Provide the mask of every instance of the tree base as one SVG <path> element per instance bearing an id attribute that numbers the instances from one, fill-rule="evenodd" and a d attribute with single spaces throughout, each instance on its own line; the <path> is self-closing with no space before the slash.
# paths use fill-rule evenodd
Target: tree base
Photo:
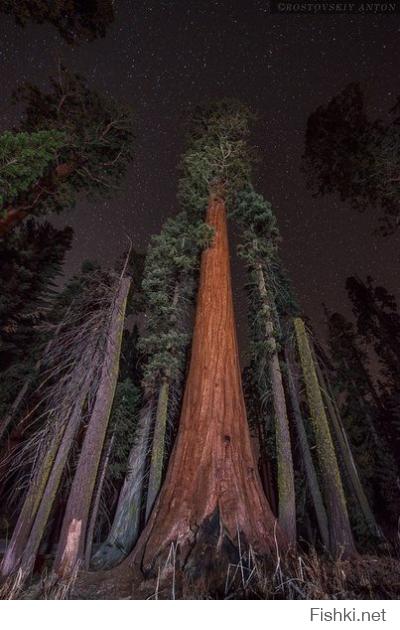
<path id="1" fill-rule="evenodd" d="M 386 557 L 364 556 L 351 560 L 331 561 L 312 552 L 310 555 L 297 557 L 295 562 L 290 558 L 281 558 L 280 566 L 271 564 L 271 559 L 256 558 L 247 571 L 241 572 L 240 567 L 230 568 L 230 578 L 227 583 L 219 584 L 215 589 L 215 580 L 192 579 L 187 572 L 176 568 L 174 573 L 171 567 L 157 577 L 145 578 L 141 572 L 125 563 L 116 569 L 105 572 L 82 572 L 69 592 L 64 588 L 67 599 L 131 599 L 135 600 L 148 599 L 204 599 L 319 600 L 323 599 L 342 600 L 352 599 L 361 600 L 397 599 L 400 585 L 400 561 Z M 41 599 L 36 588 L 35 593 L 27 591 L 18 596 L 25 599 Z M 63 591 L 63 585 L 59 584 L 57 590 L 58 597 Z M 48 591 L 43 598 L 50 599 L 55 598 Z M 218 568 L 216 574 L 222 575 Z"/>
<path id="2" fill-rule="evenodd" d="M 90 566 L 91 570 L 104 570 L 111 569 L 116 566 L 123 561 L 126 556 L 126 552 L 120 547 L 115 544 L 107 543 L 102 545 L 100 550 L 95 553 L 91 561 Z"/>

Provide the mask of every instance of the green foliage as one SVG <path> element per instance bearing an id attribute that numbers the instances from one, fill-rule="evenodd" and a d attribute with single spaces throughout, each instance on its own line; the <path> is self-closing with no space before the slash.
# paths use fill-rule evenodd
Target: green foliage
<path id="1" fill-rule="evenodd" d="M 80 272 L 72 276 L 66 283 L 62 291 L 56 295 L 49 316 L 54 323 L 56 323 L 62 319 L 64 314 L 72 304 L 80 298 L 90 287 L 94 275 L 100 272 L 101 268 L 99 263 L 89 260 L 85 260 L 81 266 Z"/>
<path id="2" fill-rule="evenodd" d="M 72 238 L 72 231 L 69 227 L 59 231 L 47 222 L 40 224 L 31 219 L 6 236 L 0 246 L 0 362 L 3 369 L 15 360 L 25 357 L 35 337 L 33 333 L 34 327 L 44 320 L 54 293 L 56 279 L 61 273 L 65 255 L 70 247 Z"/>
<path id="3" fill-rule="evenodd" d="M 276 218 L 272 210 L 271 204 L 258 194 L 250 184 L 249 184 L 236 195 L 234 207 L 232 213 L 232 217 L 237 220 L 241 228 L 241 243 L 238 250 L 241 257 L 247 265 L 254 266 L 258 263 L 264 265 L 270 262 L 275 256 L 279 239 L 279 231 L 277 225 Z"/>
<path id="4" fill-rule="evenodd" d="M 249 122 L 252 117 L 248 108 L 233 100 L 222 100 L 198 107 L 192 112 L 188 125 L 188 137 L 187 148 L 182 158 L 181 166 L 182 174 L 179 184 L 179 197 L 185 209 L 196 214 L 203 212 L 207 205 L 210 194 L 217 194 L 229 199 L 249 180 L 252 158 L 247 143 L 249 132 Z"/>
<path id="5" fill-rule="evenodd" d="M 49 92 L 43 92 L 33 85 L 27 84 L 21 87 L 16 94 L 16 99 L 25 106 L 25 115 L 20 127 L 21 132 L 37 139 L 37 133 L 42 133 L 43 146 L 41 151 L 46 153 L 46 147 L 52 138 L 57 142 L 57 165 L 46 174 L 45 186 L 41 186 L 39 195 L 35 185 L 35 172 L 32 172 L 30 188 L 26 186 L 17 200 L 30 213 L 37 215 L 62 211 L 74 205 L 78 194 L 85 193 L 91 198 L 109 196 L 116 190 L 125 174 L 128 163 L 132 157 L 134 134 L 132 112 L 118 103 L 104 98 L 90 88 L 79 75 L 69 73 L 64 67 L 60 67 L 58 75 L 50 80 L 51 88 Z M 21 177 L 27 179 L 22 172 Z"/>
<path id="6" fill-rule="evenodd" d="M 266 339 L 266 326 L 268 321 L 272 321 L 275 338 L 278 345 L 281 340 L 281 329 L 279 316 L 289 313 L 294 314 L 298 308 L 293 297 L 289 282 L 278 256 L 279 232 L 275 216 L 270 203 L 257 193 L 251 185 L 248 185 L 236 195 L 232 216 L 239 224 L 241 237 L 238 247 L 238 254 L 246 265 L 248 276 L 248 283 L 247 287 L 251 313 L 250 317 L 251 333 L 251 353 L 263 372 L 269 353 L 275 349 L 269 346 L 274 341 Z M 264 277 L 266 296 L 262 297 L 260 291 L 260 274 Z"/>
<path id="7" fill-rule="evenodd" d="M 252 283 L 256 284 L 257 280 L 253 273 L 259 264 L 268 281 L 267 289 L 271 296 L 272 309 L 275 308 L 281 319 L 288 316 L 296 316 L 299 312 L 299 307 L 295 298 L 288 276 L 278 255 L 278 248 L 280 237 L 276 219 L 270 203 L 257 193 L 250 184 L 236 195 L 232 216 L 238 223 L 240 227 L 241 238 L 238 248 L 238 252 L 253 277 Z M 269 305 L 259 304 L 256 311 L 262 316 L 268 316 Z"/>
<path id="8" fill-rule="evenodd" d="M 126 472 L 126 465 L 130 451 L 134 441 L 140 401 L 140 391 L 138 387 L 134 385 L 131 379 L 127 378 L 119 382 L 117 386 L 110 418 L 109 431 L 109 435 L 113 437 L 113 442 L 111 454 L 107 472 L 108 478 L 113 481 L 122 481 Z"/>
<path id="9" fill-rule="evenodd" d="M 148 358 L 144 372 L 145 385 L 151 387 L 160 376 L 166 376 L 172 380 L 178 378 L 183 368 L 186 350 L 191 336 L 185 331 L 184 320 L 186 308 L 193 298 L 194 284 L 194 276 L 199 266 L 199 253 L 210 241 L 212 230 L 203 222 L 190 222 L 185 212 L 183 212 L 166 222 L 160 235 L 153 237 L 147 254 L 142 285 L 145 317 L 145 332 L 139 344 L 140 348 Z"/>
<path id="10" fill-rule="evenodd" d="M 271 205 L 248 184 L 236 196 L 231 215 L 239 224 L 241 238 L 238 246 L 238 254 L 245 264 L 247 272 L 248 315 L 250 339 L 249 348 L 250 364 L 246 373 L 247 387 L 247 401 L 251 404 L 253 423 L 260 426 L 259 432 L 264 436 L 264 446 L 267 450 L 267 457 L 276 469 L 276 439 L 269 368 L 270 355 L 276 351 L 278 340 L 275 335 L 279 329 L 275 307 L 276 294 L 271 282 L 268 280 L 267 295 L 263 295 L 260 289 L 260 274 L 270 279 L 271 270 L 276 268 L 277 245 L 279 233 Z M 270 321 L 274 322 L 273 330 L 267 336 L 267 326 Z"/>
<path id="11" fill-rule="evenodd" d="M 110 0 L 59 0 L 55 1 L 49 0 L 1 0 L 0 5 L 0 11 L 14 16 L 16 21 L 19 25 L 24 26 L 31 21 L 35 23 L 49 23 L 55 26 L 63 37 L 70 43 L 82 40 L 90 40 L 105 36 L 107 27 L 114 21 L 114 2 Z"/>
<path id="12" fill-rule="evenodd" d="M 296 316 L 299 312 L 299 307 L 294 296 L 288 276 L 278 255 L 278 247 L 280 236 L 277 222 L 270 203 L 257 193 L 250 184 L 236 195 L 234 207 L 232 213 L 232 217 L 237 220 L 240 227 L 241 238 L 238 248 L 239 255 L 245 263 L 249 273 L 250 284 L 257 288 L 258 281 L 255 270 L 260 267 L 267 281 L 267 291 L 270 297 L 270 304 L 260 303 L 255 310 L 257 316 L 265 321 L 265 317 L 275 317 L 275 330 L 281 330 L 279 321 L 288 316 Z M 254 295 L 250 299 L 256 299 Z"/>
<path id="13" fill-rule="evenodd" d="M 5 203 L 10 203 L 20 195 L 28 190 L 41 178 L 45 175 L 51 165 L 54 167 L 59 151 L 65 143 L 65 137 L 62 132 L 55 130 L 49 131 L 37 131 L 30 133 L 25 132 L 15 133 L 7 131 L 0 135 L 0 210 Z"/>
<path id="14" fill-rule="evenodd" d="M 136 323 L 131 330 L 125 329 L 123 335 L 119 373 L 119 380 L 124 380 L 129 378 L 136 384 L 140 383 L 142 379 L 143 357 L 141 352 L 138 347 L 139 341 L 139 331 L 138 326 Z"/>

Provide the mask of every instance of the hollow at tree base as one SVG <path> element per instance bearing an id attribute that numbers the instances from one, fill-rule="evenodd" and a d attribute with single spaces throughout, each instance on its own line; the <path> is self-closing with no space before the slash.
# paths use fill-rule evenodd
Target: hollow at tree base
<path id="1" fill-rule="evenodd" d="M 131 595 L 133 587 L 137 598 L 142 594 L 146 597 L 158 597 L 170 590 L 170 598 L 190 598 L 190 592 L 202 593 L 218 598 L 222 598 L 238 579 L 248 578 L 252 572 L 256 562 L 261 562 L 272 571 L 277 561 L 278 547 L 272 547 L 261 556 L 256 554 L 242 532 L 237 531 L 236 537 L 231 537 L 226 530 L 217 508 L 199 527 L 193 525 L 180 540 L 179 545 L 175 542 L 160 547 L 151 565 L 145 564 L 146 540 L 139 541 L 134 553 L 119 566 L 109 571 L 105 571 L 100 575 L 96 573 L 86 574 L 84 580 L 86 584 L 92 579 L 96 582 L 108 583 L 111 587 L 117 582 L 126 585 L 128 576 L 128 589 Z"/>

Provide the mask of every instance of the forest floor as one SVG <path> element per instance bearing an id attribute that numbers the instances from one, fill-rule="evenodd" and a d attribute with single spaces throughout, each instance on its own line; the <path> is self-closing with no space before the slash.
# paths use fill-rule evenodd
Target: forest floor
<path id="1" fill-rule="evenodd" d="M 4 591 L 1 598 L 42 599 L 133 599 L 289 599 L 311 600 L 316 599 L 354 599 L 367 600 L 400 598 L 400 561 L 394 558 L 363 555 L 349 560 L 338 560 L 333 562 L 314 553 L 278 561 L 274 569 L 258 562 L 230 565 L 219 588 L 211 588 L 202 582 L 190 583 L 185 574 L 171 565 L 155 578 L 144 580 L 143 576 L 129 567 L 126 562 L 113 570 L 101 572 L 81 572 L 68 582 L 51 583 L 43 578 L 37 579 L 27 588 L 10 592 L 9 597 Z"/>

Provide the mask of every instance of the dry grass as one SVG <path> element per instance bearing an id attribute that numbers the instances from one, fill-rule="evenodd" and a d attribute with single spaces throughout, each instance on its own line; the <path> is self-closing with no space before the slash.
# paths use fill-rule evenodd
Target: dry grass
<path id="1" fill-rule="evenodd" d="M 398 599 L 400 595 L 400 563 L 398 559 L 385 556 L 359 556 L 348 560 L 342 559 L 333 561 L 312 551 L 308 554 L 297 555 L 293 554 L 282 557 L 278 552 L 274 562 L 257 557 L 252 548 L 240 548 L 238 561 L 227 565 L 225 574 L 222 573 L 219 587 L 209 585 L 202 580 L 193 582 L 184 571 L 176 565 L 177 551 L 172 545 L 169 554 L 154 580 L 143 580 L 143 576 L 133 573 L 129 575 L 126 570 L 109 575 L 103 574 L 94 582 L 89 574 L 80 582 L 78 591 L 74 592 L 74 597 L 82 598 L 149 599 L 228 599 L 307 600 L 330 599 Z M 87 583 L 91 585 L 90 594 L 86 587 Z M 217 560 L 216 567 L 220 568 Z"/>
<path id="2" fill-rule="evenodd" d="M 400 595 L 400 564 L 397 559 L 386 557 L 360 556 L 350 560 L 338 560 L 334 562 L 312 552 L 307 555 L 294 555 L 276 558 L 275 565 L 256 557 L 252 549 L 242 550 L 238 563 L 229 563 L 219 588 L 209 589 L 204 583 L 188 581 L 186 573 L 176 566 L 176 549 L 172 546 L 167 559 L 153 580 L 141 580 L 139 575 L 112 572 L 84 573 L 78 575 L 78 568 L 68 581 L 57 580 L 53 577 L 44 575 L 27 587 L 23 588 L 24 580 L 19 572 L 11 579 L 4 582 L 0 590 L 0 599 L 149 599 L 154 600 L 177 599 L 223 599 L 269 600 L 360 599 L 398 599 Z"/>
<path id="3" fill-rule="evenodd" d="M 9 577 L 2 582 L 0 586 L 0 600 L 7 600 L 20 599 L 23 593 L 23 590 L 26 579 L 26 577 L 21 568 L 15 574 Z"/>

